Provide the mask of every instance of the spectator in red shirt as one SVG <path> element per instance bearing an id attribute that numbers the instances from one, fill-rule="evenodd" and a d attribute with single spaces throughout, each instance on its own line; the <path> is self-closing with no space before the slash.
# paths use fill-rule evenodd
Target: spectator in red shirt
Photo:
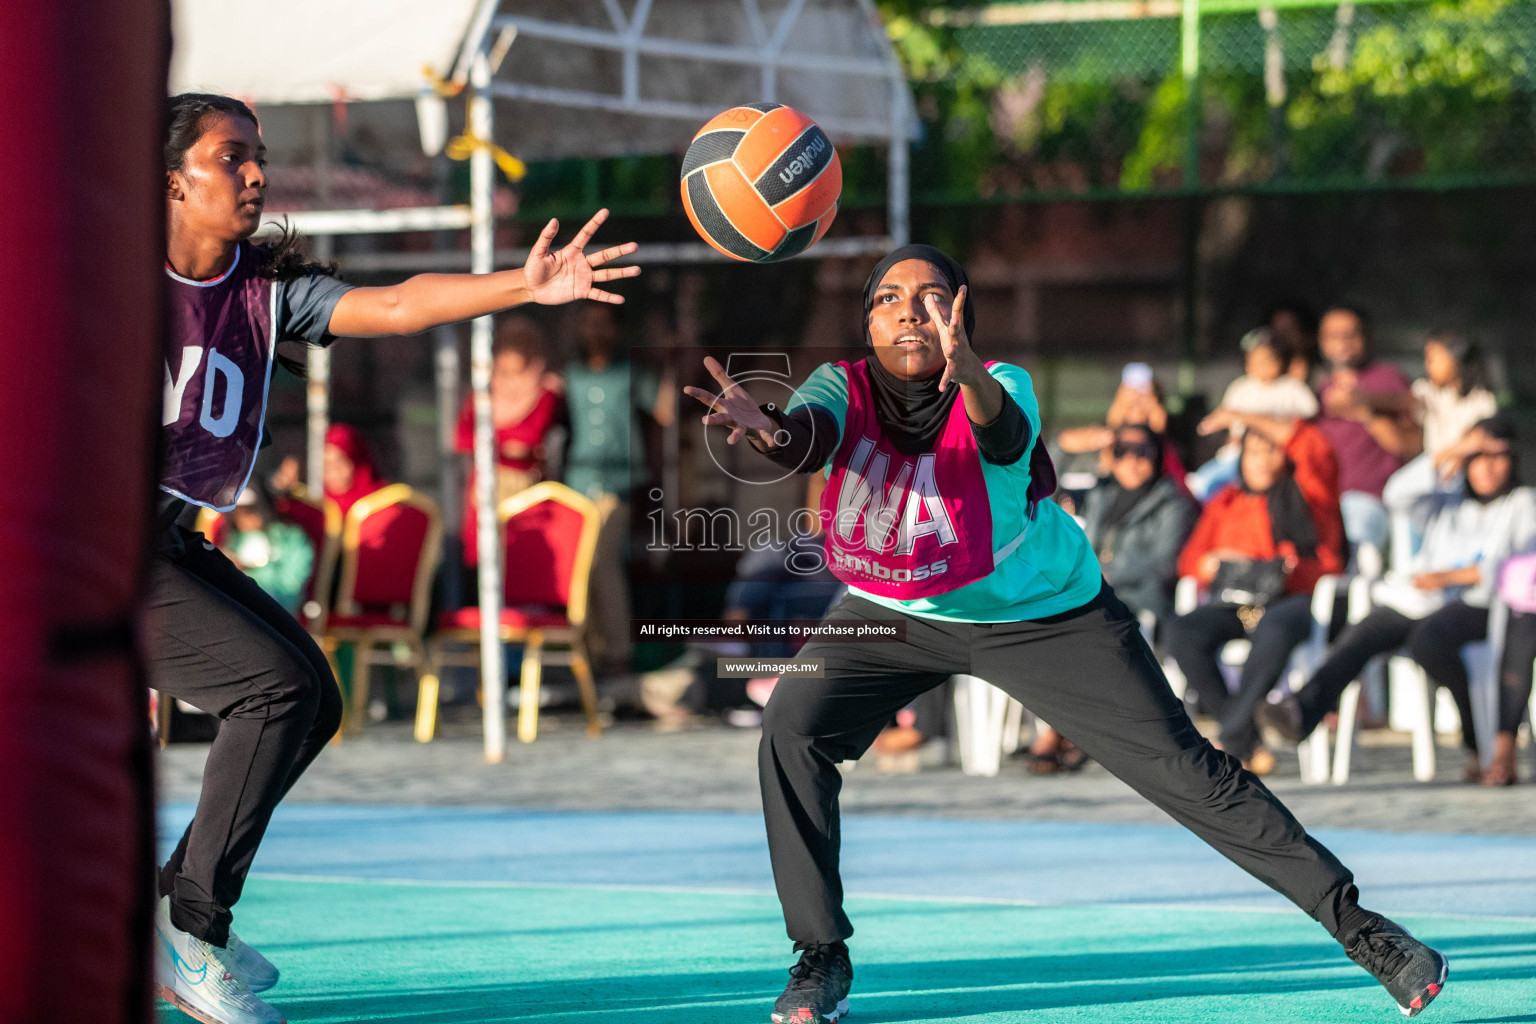
<path id="1" fill-rule="evenodd" d="M 490 388 L 497 464 L 496 477 L 496 504 L 547 477 L 556 430 L 568 423 L 565 400 L 554 386 L 555 379 L 548 372 L 545 339 L 537 323 L 524 315 L 501 317 L 496 332 Z M 463 547 L 466 566 L 478 565 L 478 545 L 474 471 L 471 463 L 464 505 Z M 463 405 L 455 437 L 455 451 L 472 455 L 474 426 L 472 395 Z"/>
<path id="2" fill-rule="evenodd" d="M 1278 559 L 1284 571 L 1284 594 L 1267 602 L 1255 623 L 1253 611 L 1217 600 L 1173 620 L 1168 631 L 1168 648 L 1205 709 L 1221 723 L 1220 745 L 1260 774 L 1273 767 L 1273 757 L 1259 747 L 1252 712 L 1279 680 L 1294 649 L 1308 637 L 1312 626 L 1311 593 L 1321 575 L 1342 571 L 1343 533 L 1338 504 L 1338 465 L 1324 436 L 1310 423 L 1296 422 L 1273 434 L 1257 427 L 1262 418 L 1246 421 L 1238 483 L 1219 492 L 1205 508 L 1179 558 L 1179 572 L 1209 587 L 1224 562 L 1251 563 Z M 1226 642 L 1247 637 L 1252 643 L 1237 695 L 1229 694 L 1217 657 Z"/>
<path id="3" fill-rule="evenodd" d="M 349 424 L 335 423 L 327 429 L 323 456 L 322 473 L 325 496 L 335 502 L 344 518 L 359 499 L 385 486 L 387 481 L 379 478 L 370 449 L 361 431 Z"/>
<path id="4" fill-rule="evenodd" d="M 1319 346 L 1328 371 L 1318 387 L 1322 412 L 1318 424 L 1336 451 L 1340 466 L 1341 506 L 1347 538 L 1354 545 L 1370 543 L 1384 550 L 1390 533 L 1390 522 L 1380 497 L 1388 478 L 1423 447 L 1421 434 L 1412 417 L 1413 402 L 1408 377 L 1395 367 L 1372 358 L 1370 351 L 1370 320 L 1362 310 L 1343 305 L 1331 307 L 1320 320 Z"/>

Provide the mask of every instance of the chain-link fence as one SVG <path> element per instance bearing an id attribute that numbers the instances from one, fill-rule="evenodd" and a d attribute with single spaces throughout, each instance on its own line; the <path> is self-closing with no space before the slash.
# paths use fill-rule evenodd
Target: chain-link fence
<path id="1" fill-rule="evenodd" d="M 973 195 L 1097 195 L 1225 189 L 1328 189 L 1377 186 L 1451 187 L 1536 181 L 1536 4 L 1528 0 L 1401 0 L 1371 3 L 1320 3 L 1315 0 L 1203 0 L 1190 10 L 1179 0 L 1038 0 L 1032 3 L 997 3 L 961 12 L 954 33 L 972 77 L 991 86 L 989 129 L 998 155 L 977 173 Z M 951 199 L 963 199 L 968 184 L 951 176 L 943 187 Z"/>

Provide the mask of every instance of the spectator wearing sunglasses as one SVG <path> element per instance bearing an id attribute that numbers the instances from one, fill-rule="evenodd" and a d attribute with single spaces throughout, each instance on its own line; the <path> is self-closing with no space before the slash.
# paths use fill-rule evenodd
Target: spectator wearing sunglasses
<path id="1" fill-rule="evenodd" d="M 1170 615 L 1179 553 L 1192 528 L 1200 508 L 1164 469 L 1163 438 L 1144 425 L 1119 426 L 1110 447 L 1111 468 L 1088 493 L 1083 503 L 1085 530 L 1101 564 L 1105 578 L 1134 613 L 1149 611 L 1165 622 Z"/>

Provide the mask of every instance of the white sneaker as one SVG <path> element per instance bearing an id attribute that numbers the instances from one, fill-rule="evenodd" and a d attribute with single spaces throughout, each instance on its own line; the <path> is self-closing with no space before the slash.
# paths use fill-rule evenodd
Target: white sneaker
<path id="1" fill-rule="evenodd" d="M 276 985 L 280 975 L 279 969 L 253 947 L 246 943 L 231 930 L 225 949 L 232 973 L 243 982 L 250 991 L 257 993 L 267 991 Z M 161 897 L 157 902 L 157 926 L 163 929 L 173 929 L 170 919 L 170 906 L 168 897 Z"/>
<path id="2" fill-rule="evenodd" d="M 246 943 L 231 930 L 225 949 L 233 957 L 232 971 L 246 986 L 251 992 L 260 993 L 273 988 L 279 980 L 279 969 L 253 947 Z"/>
<path id="3" fill-rule="evenodd" d="M 156 981 L 160 996 L 185 1013 L 206 1024 L 285 1024 L 281 1013 L 257 997 L 235 972 L 235 956 L 227 949 L 216 947 L 170 925 L 168 899 L 162 899 L 155 921 Z"/>

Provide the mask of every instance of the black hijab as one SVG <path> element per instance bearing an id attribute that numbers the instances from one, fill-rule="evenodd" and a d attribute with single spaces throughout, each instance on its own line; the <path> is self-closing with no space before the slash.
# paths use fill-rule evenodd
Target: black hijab
<path id="1" fill-rule="evenodd" d="M 958 386 L 939 391 L 942 368 L 930 377 L 914 381 L 901 380 L 882 366 L 874 354 L 865 359 L 878 423 L 888 440 L 904 454 L 931 452 L 961 391 Z M 873 347 L 868 327 L 877 289 L 893 266 L 907 260 L 920 260 L 934 266 L 954 295 L 969 282 L 963 267 L 939 249 L 923 244 L 907 244 L 890 253 L 871 272 L 863 288 L 864 332 L 866 345 Z M 1058 478 L 1045 444 L 1037 437 L 1030 448 L 1029 464 L 1030 480 L 1027 497 L 1031 519 L 1038 501 L 1055 493 Z M 965 334 L 974 344 L 975 330 L 974 303 L 969 295 L 961 315 Z"/>
<path id="2" fill-rule="evenodd" d="M 1101 536 L 1112 539 L 1117 534 L 1132 511 L 1147 495 L 1163 475 L 1163 439 L 1147 426 L 1127 424 L 1115 432 L 1117 444 L 1121 431 L 1135 431 L 1141 433 L 1153 450 L 1152 460 L 1153 473 L 1139 488 L 1128 490 L 1112 475 L 1108 478 L 1108 501 L 1100 521 Z"/>
<path id="3" fill-rule="evenodd" d="M 1300 558 L 1311 559 L 1316 557 L 1319 540 L 1312 508 L 1307 502 L 1294 478 L 1294 467 L 1288 456 L 1283 467 L 1271 487 L 1262 495 L 1266 497 L 1273 543 L 1277 546 L 1289 540 Z M 1239 470 L 1239 485 L 1246 493 L 1261 494 L 1251 488 Z M 1251 429 L 1245 435 L 1245 446 L 1249 437 L 1261 436 Z M 1266 442 L 1282 447 L 1270 439 L 1263 437 Z"/>
<path id="4" fill-rule="evenodd" d="M 1510 453 L 1511 463 L 1509 476 L 1504 484 L 1498 490 L 1487 495 L 1479 495 L 1472 491 L 1470 484 L 1465 485 L 1465 492 L 1468 499 L 1484 505 L 1488 504 L 1503 497 L 1519 486 L 1518 475 L 1518 459 L 1514 449 L 1516 439 L 1513 421 L 1501 414 L 1485 419 L 1474 425 L 1473 430 L 1483 430 L 1491 439 L 1503 441 L 1510 445 Z"/>
<path id="5" fill-rule="evenodd" d="M 959 394 L 958 386 L 939 391 L 942 368 L 929 377 L 916 380 L 903 380 L 884 368 L 873 353 L 866 360 L 877 419 L 887 438 L 905 455 L 931 451 Z M 914 244 L 899 247 L 876 265 L 866 281 L 863 292 L 864 332 L 866 345 L 873 347 L 868 328 L 876 291 L 893 266 L 907 260 L 920 260 L 934 266 L 953 294 L 969 283 L 964 269 L 943 252 L 932 246 Z M 967 338 L 974 337 L 975 318 L 973 304 L 968 300 L 961 315 Z"/>

